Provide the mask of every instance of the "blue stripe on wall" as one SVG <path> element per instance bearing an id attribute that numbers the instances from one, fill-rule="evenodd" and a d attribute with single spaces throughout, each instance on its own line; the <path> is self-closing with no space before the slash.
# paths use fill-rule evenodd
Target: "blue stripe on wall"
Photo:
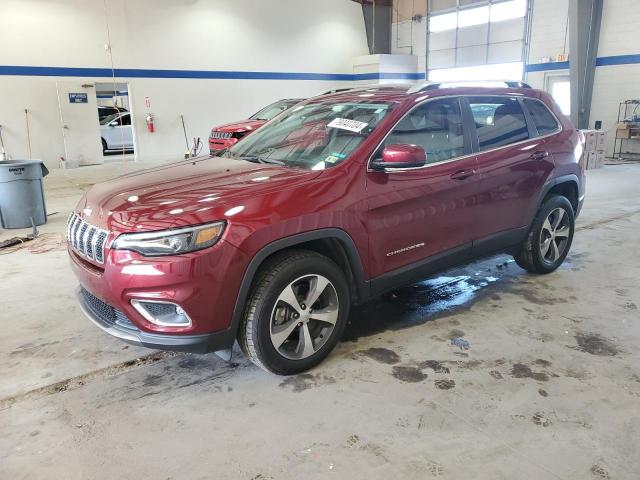
<path id="1" fill-rule="evenodd" d="M 186 70 L 132 69 L 115 69 L 115 76 L 119 78 L 176 78 L 199 79 L 221 79 L 278 80 L 305 80 L 338 81 L 378 80 L 382 79 L 399 80 L 425 80 L 425 73 L 375 73 L 353 74 L 327 73 L 277 72 L 225 71 Z M 76 77 L 112 77 L 112 69 L 104 68 L 13 66 L 0 66 L 0 75 L 27 76 L 53 76 Z"/>
<path id="2" fill-rule="evenodd" d="M 640 63 L 640 55 L 634 54 L 636 55 L 624 55 L 612 56 L 600 57 L 596 59 L 596 66 L 608 66 L 615 65 L 636 64 Z"/>
<path id="3" fill-rule="evenodd" d="M 547 71 L 569 69 L 570 63 L 567 61 L 563 62 L 552 62 L 533 64 L 528 64 L 524 67 L 526 72 L 532 72 Z"/>
<path id="4" fill-rule="evenodd" d="M 631 55 L 622 55 L 599 57 L 596 60 L 596 67 L 635 64 L 640 64 L 640 54 L 633 54 Z M 529 64 L 525 66 L 525 72 L 531 72 L 548 71 L 569 69 L 570 64 L 567 60 L 566 62 L 553 62 L 533 64 Z"/>

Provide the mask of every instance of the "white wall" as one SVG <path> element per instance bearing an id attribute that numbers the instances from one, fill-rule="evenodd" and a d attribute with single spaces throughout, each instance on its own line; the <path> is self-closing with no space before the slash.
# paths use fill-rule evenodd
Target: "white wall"
<path id="1" fill-rule="evenodd" d="M 528 60 L 528 64 L 538 64 L 549 58 L 556 58 L 557 54 L 569 53 L 569 38 L 567 28 L 567 23 L 569 0 L 533 0 L 533 7 L 531 21 L 531 28 Z M 534 88 L 544 89 L 546 71 L 528 72 L 524 79 Z M 568 73 L 568 69 L 564 73 Z"/>
<path id="2" fill-rule="evenodd" d="M 603 121 L 603 129 L 607 131 L 608 146 L 607 151 L 608 157 L 612 154 L 615 135 L 615 126 L 617 118 L 619 102 L 629 99 L 640 99 L 640 64 L 601 66 L 596 68 L 590 122 L 591 128 L 597 120 Z M 604 4 L 598 53 L 598 57 L 605 57 L 623 55 L 635 55 L 640 54 L 640 45 L 638 41 L 638 36 L 640 21 L 640 11 L 637 0 L 605 0 Z M 640 152 L 639 142 L 629 141 L 625 145 L 629 151 Z"/>
<path id="3" fill-rule="evenodd" d="M 361 5 L 347 0 L 183 0 L 107 0 L 107 13 L 115 69 L 165 69 L 169 70 L 352 73 L 352 59 L 368 53 Z M 245 118 L 269 102 L 286 97 L 308 96 L 341 83 L 319 80 L 244 80 L 144 78 L 123 78 L 115 79 L 128 84 L 136 128 L 139 161 L 155 161 L 178 157 L 186 149 L 179 116 L 184 115 L 190 136 L 200 136 L 205 142 L 210 128 L 216 124 Z M 110 68 L 103 0 L 3 0 L 0 4 L 0 46 L 0 65 Z M 30 110 L 33 157 L 43 159 L 52 167 L 64 153 L 55 87 L 56 81 L 105 82 L 109 78 L 97 77 L 69 78 L 0 75 L 0 121 L 7 150 L 15 158 L 27 156 L 24 109 Z M 145 97 L 150 97 L 152 110 L 156 118 L 156 133 L 148 133 L 144 127 Z"/>

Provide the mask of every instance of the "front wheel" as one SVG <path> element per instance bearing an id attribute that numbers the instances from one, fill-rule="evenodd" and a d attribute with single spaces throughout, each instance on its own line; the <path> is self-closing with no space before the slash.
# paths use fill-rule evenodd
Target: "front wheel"
<path id="1" fill-rule="evenodd" d="M 565 196 L 555 195 L 546 199 L 541 207 L 529 233 L 521 249 L 514 257 L 518 265 L 528 271 L 534 273 L 544 274 L 553 272 L 562 264 L 568 253 L 572 242 L 575 226 L 575 217 L 573 207 Z"/>
<path id="2" fill-rule="evenodd" d="M 350 306 L 349 288 L 340 268 L 329 258 L 312 251 L 296 250 L 278 254 L 266 261 L 256 277 L 238 334 L 239 345 L 245 354 L 258 366 L 275 374 L 290 375 L 304 371 L 320 363 L 331 351 L 340 339 L 348 317 Z"/>

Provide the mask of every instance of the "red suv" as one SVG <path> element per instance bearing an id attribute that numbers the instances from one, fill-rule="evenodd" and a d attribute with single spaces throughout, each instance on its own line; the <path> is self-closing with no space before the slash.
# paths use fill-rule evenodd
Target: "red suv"
<path id="1" fill-rule="evenodd" d="M 311 368 L 328 355 L 342 335 L 351 305 L 455 265 L 500 252 L 513 254 L 519 266 L 533 273 L 551 273 L 563 262 L 571 246 L 575 221 L 584 199 L 584 173 L 579 162 L 582 151 L 580 135 L 547 94 L 518 84 L 467 87 L 429 84 L 418 86 L 387 86 L 365 87 L 310 99 L 276 118 L 216 158 L 196 158 L 127 175 L 93 186 L 79 203 L 68 224 L 69 255 L 80 284 L 77 295 L 85 314 L 106 332 L 131 343 L 154 348 L 194 352 L 229 351 L 236 339 L 254 364 L 277 374 L 291 374 Z"/>
<path id="2" fill-rule="evenodd" d="M 212 128 L 209 138 L 209 146 L 210 154 L 215 154 L 220 151 L 232 146 L 242 138 L 263 126 L 266 122 L 305 99 L 283 99 L 265 107 L 250 117 L 246 120 L 223 125 Z"/>

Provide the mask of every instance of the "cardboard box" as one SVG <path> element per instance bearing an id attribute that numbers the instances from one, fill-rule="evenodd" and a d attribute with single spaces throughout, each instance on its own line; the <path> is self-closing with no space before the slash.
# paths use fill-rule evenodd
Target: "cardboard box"
<path id="1" fill-rule="evenodd" d="M 627 139 L 631 137 L 631 129 L 630 129 L 628 124 L 625 124 L 621 123 L 617 125 L 616 134 L 616 138 L 619 139 Z"/>
<path id="2" fill-rule="evenodd" d="M 604 165 L 605 157 L 605 153 L 602 151 L 600 151 L 596 153 L 596 167 L 594 168 L 600 168 Z"/>
<path id="3" fill-rule="evenodd" d="M 600 130 L 598 130 L 596 136 L 596 151 L 599 152 L 604 152 L 606 149 L 606 136 L 604 131 Z"/>
<path id="4" fill-rule="evenodd" d="M 595 152 L 597 147 L 598 141 L 597 137 L 599 131 L 595 130 L 581 130 L 585 137 L 585 151 L 590 152 Z"/>
<path id="5" fill-rule="evenodd" d="M 587 170 L 589 170 L 597 168 L 597 152 L 593 151 L 591 151 L 586 153 L 586 159 L 587 157 L 585 168 Z"/>

